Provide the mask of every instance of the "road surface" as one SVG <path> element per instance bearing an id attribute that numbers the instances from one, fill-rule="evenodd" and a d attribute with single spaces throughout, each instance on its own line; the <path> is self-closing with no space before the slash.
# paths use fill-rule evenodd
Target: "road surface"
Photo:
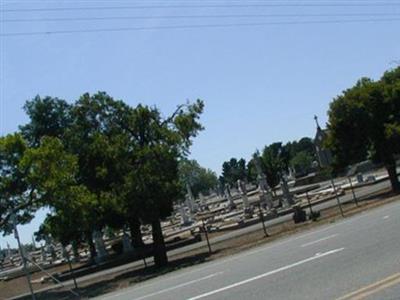
<path id="1" fill-rule="evenodd" d="M 126 289 L 103 296 L 97 299 L 136 299 L 173 300 L 188 299 L 192 300 L 203 299 L 329 299 L 400 299 L 400 203 L 392 203 L 382 207 L 366 212 L 330 225 L 323 226 L 306 233 L 300 234 L 219 260 L 188 268 L 153 279 Z"/>

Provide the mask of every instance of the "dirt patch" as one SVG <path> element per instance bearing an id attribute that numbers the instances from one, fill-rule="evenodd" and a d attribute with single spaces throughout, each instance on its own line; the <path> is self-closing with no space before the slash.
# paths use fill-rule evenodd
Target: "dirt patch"
<path id="1" fill-rule="evenodd" d="M 25 276 L 21 276 L 7 281 L 0 281 L 0 300 L 6 299 L 11 297 L 15 297 L 17 295 L 29 292 L 29 288 L 27 280 Z M 54 283 L 50 282 L 44 283 L 43 284 L 38 282 L 42 277 L 48 275 L 40 271 L 38 271 L 31 274 L 31 279 L 32 285 L 34 290 L 42 289 L 50 286 L 54 286 Z M 56 267 L 46 269 L 50 274 L 59 273 L 69 270 L 69 266 L 65 264 L 64 265 L 60 265 Z M 81 263 L 73 264 L 73 268 L 77 268 L 81 266 Z"/>

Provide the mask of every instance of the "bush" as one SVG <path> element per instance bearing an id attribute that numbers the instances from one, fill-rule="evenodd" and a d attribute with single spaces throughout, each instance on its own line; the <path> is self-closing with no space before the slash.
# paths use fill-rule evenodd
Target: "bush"
<path id="1" fill-rule="evenodd" d="M 294 209 L 293 219 L 296 224 L 299 223 L 305 222 L 307 219 L 306 212 L 298 206 L 295 206 Z"/>
<path id="2" fill-rule="evenodd" d="M 321 214 L 319 211 L 313 211 L 313 212 L 309 214 L 309 220 L 316 221 L 317 221 L 318 218 L 320 218 Z"/>

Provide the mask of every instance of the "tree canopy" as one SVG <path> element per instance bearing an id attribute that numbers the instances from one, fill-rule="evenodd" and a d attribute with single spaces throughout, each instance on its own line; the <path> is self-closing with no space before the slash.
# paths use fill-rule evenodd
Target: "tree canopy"
<path id="1" fill-rule="evenodd" d="M 93 257 L 95 253 L 92 237 L 93 232 L 108 227 L 120 229 L 127 225 L 131 228 L 132 243 L 136 246 L 142 246 L 140 224 L 152 224 L 155 263 L 160 266 L 166 263 L 167 259 L 160 221 L 171 214 L 174 202 L 181 198 L 183 189 L 179 169 L 179 163 L 185 159 L 194 138 L 203 127 L 198 121 L 205 105 L 199 100 L 192 104 L 188 103 L 179 106 L 174 113 L 164 118 L 158 108 L 141 105 L 132 107 L 120 100 L 116 100 L 102 91 L 92 95 L 84 94 L 72 105 L 61 99 L 48 97 L 42 98 L 38 96 L 27 102 L 24 108 L 30 120 L 28 124 L 20 127 L 21 133 L 0 138 L 0 150 L 1 194 L 0 211 L 2 219 L 0 227 L 5 234 L 10 232 L 9 224 L 6 220 L 12 212 L 17 214 L 18 222 L 23 223 L 30 221 L 36 209 L 45 206 L 50 207 L 50 212 L 39 232 L 50 234 L 62 243 L 87 241 Z M 209 169 L 205 173 L 200 167 L 198 182 L 201 189 L 211 181 Z"/>
<path id="2" fill-rule="evenodd" d="M 246 163 L 245 159 L 241 158 L 242 159 L 231 158 L 230 160 L 223 163 L 222 166 L 222 178 L 223 184 L 228 184 L 231 186 L 236 186 L 237 182 L 237 180 L 246 180 L 247 178 L 247 174 Z"/>
<path id="3" fill-rule="evenodd" d="M 182 159 L 179 163 L 180 180 L 183 187 L 186 183 L 190 185 L 192 191 L 194 196 L 197 197 L 201 193 L 204 195 L 208 195 L 210 190 L 216 188 L 218 184 L 218 179 L 215 173 L 211 170 L 200 166 L 198 162 L 195 160 Z"/>
<path id="4" fill-rule="evenodd" d="M 334 152 L 336 159 L 336 166 L 341 167 L 357 162 L 366 158 L 370 158 L 377 162 L 383 163 L 388 171 L 392 186 L 394 191 L 400 191 L 400 187 L 396 172 L 395 155 L 400 153 L 400 137 L 399 133 L 400 115 L 400 67 L 385 73 L 381 79 L 376 81 L 366 78 L 362 78 L 352 87 L 346 90 L 332 101 L 328 114 L 329 116 L 329 124 L 328 122 L 329 136 L 328 145 Z"/>

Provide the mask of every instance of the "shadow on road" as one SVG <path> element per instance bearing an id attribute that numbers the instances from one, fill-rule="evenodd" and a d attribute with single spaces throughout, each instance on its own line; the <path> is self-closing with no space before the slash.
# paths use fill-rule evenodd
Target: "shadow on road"
<path id="1" fill-rule="evenodd" d="M 208 252 L 202 253 L 187 257 L 175 259 L 169 262 L 168 266 L 161 268 L 157 268 L 154 266 L 149 266 L 146 268 L 142 268 L 121 274 L 112 278 L 108 278 L 94 283 L 90 283 L 80 288 L 79 292 L 82 296 L 81 299 L 84 299 L 99 296 L 140 282 L 183 268 L 196 265 L 204 262 L 210 255 Z M 79 299 L 79 298 L 75 296 L 69 291 L 64 288 L 60 288 L 42 292 L 36 294 L 36 298 L 39 300 L 54 300 L 59 299 L 63 300 L 70 299 Z M 18 298 L 19 300 L 28 300 L 32 298 L 29 296 Z M 212 253 L 216 254 L 218 251 Z"/>

